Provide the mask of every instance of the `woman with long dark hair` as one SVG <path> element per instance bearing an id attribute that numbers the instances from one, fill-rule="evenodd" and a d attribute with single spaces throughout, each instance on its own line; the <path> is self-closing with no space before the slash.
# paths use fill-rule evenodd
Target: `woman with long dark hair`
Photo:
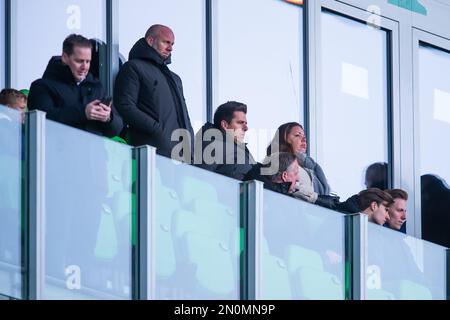
<path id="1" fill-rule="evenodd" d="M 300 173 L 300 182 L 303 187 L 306 187 L 312 183 L 313 191 L 319 195 L 330 195 L 330 188 L 325 175 L 321 167 L 311 157 L 306 154 L 307 150 L 307 145 L 306 138 L 303 127 L 298 122 L 290 122 L 281 125 L 278 129 L 276 135 L 267 149 L 267 156 L 275 152 L 290 152 L 296 154 L 303 169 Z"/>

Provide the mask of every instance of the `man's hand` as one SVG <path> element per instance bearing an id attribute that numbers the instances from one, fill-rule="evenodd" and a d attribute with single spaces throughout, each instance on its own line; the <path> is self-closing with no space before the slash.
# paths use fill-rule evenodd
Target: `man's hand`
<path id="1" fill-rule="evenodd" d="M 95 100 L 86 105 L 85 111 L 87 119 L 90 120 L 98 121 L 103 122 L 109 122 L 111 118 L 110 119 L 111 113 L 111 107 L 101 103 L 100 100 Z"/>

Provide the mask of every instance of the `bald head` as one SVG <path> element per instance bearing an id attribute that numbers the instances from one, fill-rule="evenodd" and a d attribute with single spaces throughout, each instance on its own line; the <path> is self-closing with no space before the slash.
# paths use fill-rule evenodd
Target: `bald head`
<path id="1" fill-rule="evenodd" d="M 163 59 L 167 59 L 171 54 L 174 43 L 175 38 L 172 30 L 168 27 L 163 25 L 155 24 L 150 27 L 145 34 L 145 38 L 148 45 L 155 49 L 158 53 Z"/>

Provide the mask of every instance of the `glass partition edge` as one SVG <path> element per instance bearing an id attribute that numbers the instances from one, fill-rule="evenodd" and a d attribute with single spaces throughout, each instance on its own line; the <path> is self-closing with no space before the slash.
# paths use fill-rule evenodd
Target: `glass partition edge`
<path id="1" fill-rule="evenodd" d="M 45 122 L 46 113 L 41 111 L 34 111 L 27 114 L 26 126 L 26 130 L 28 173 L 28 185 L 27 214 L 27 234 L 25 244 L 25 263 L 27 272 L 26 291 L 25 298 L 33 300 L 37 300 L 41 299 L 44 285 L 45 263 L 45 223 L 44 219 L 45 209 Z"/>
<path id="2" fill-rule="evenodd" d="M 155 252 L 154 229 L 156 220 L 155 203 L 155 184 L 154 177 L 156 157 L 156 148 L 148 146 L 143 146 L 135 149 L 137 154 L 137 196 L 138 208 L 137 215 L 138 247 L 137 252 L 138 256 L 137 263 L 138 270 L 135 274 L 137 277 L 137 299 L 142 300 L 155 299 Z"/>
<path id="3" fill-rule="evenodd" d="M 450 300 L 450 249 L 447 249 L 446 252 L 446 299 L 449 300 Z"/>
<path id="4" fill-rule="evenodd" d="M 345 295 L 346 300 L 365 300 L 365 275 L 367 263 L 367 232 L 368 220 L 366 215 L 362 214 L 355 215 L 346 215 L 345 231 L 346 237 L 345 241 L 346 255 L 345 278 L 346 282 Z"/>
<path id="5" fill-rule="evenodd" d="M 241 300 L 255 300 L 260 298 L 260 270 L 261 265 L 260 260 L 260 247 L 262 234 L 263 216 L 263 183 L 259 181 L 243 182 L 244 192 L 244 204 L 241 203 L 241 207 L 246 211 L 242 214 L 244 222 L 243 226 L 247 233 L 244 240 L 244 254 L 243 269 L 244 275 L 243 288 L 241 288 Z"/>

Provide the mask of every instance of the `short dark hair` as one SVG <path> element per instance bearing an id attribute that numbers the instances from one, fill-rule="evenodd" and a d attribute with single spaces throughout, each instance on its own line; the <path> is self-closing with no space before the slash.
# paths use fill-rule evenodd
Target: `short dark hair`
<path id="1" fill-rule="evenodd" d="M 387 192 L 394 200 L 397 199 L 402 199 L 406 201 L 408 200 L 408 193 L 405 191 L 401 189 L 388 189 L 384 191 Z"/>
<path id="2" fill-rule="evenodd" d="M 220 124 L 222 120 L 225 120 L 228 124 L 232 121 L 234 114 L 234 112 L 242 112 L 247 113 L 247 107 L 244 103 L 233 101 L 228 101 L 217 108 L 214 114 L 214 124 L 217 128 L 221 128 Z"/>
<path id="3" fill-rule="evenodd" d="M 365 177 L 365 183 L 367 188 L 378 188 L 384 190 L 388 188 L 388 171 L 387 173 L 388 165 L 386 162 L 379 162 L 371 164 L 366 170 Z"/>
<path id="4" fill-rule="evenodd" d="M 64 41 L 63 44 L 63 53 L 69 55 L 73 54 L 74 50 L 74 47 L 90 48 L 92 52 L 92 45 L 89 39 L 85 38 L 84 36 L 75 34 L 70 34 L 72 35 L 67 36 Z"/>
<path id="5" fill-rule="evenodd" d="M 376 188 L 370 188 L 360 192 L 358 195 L 359 208 L 362 212 L 363 211 L 369 207 L 370 207 L 371 203 L 375 201 L 377 205 L 386 204 L 386 206 L 390 206 L 394 202 L 393 199 L 390 194 L 380 189 Z"/>
<path id="6" fill-rule="evenodd" d="M 23 93 L 15 89 L 10 88 L 6 88 L 0 91 L 0 104 L 8 106 L 16 102 L 17 99 L 24 99 L 25 102 L 27 102 L 27 96 Z"/>
<path id="7" fill-rule="evenodd" d="M 278 151 L 281 152 L 289 152 L 293 153 L 294 151 L 292 147 L 287 141 L 287 137 L 290 133 L 293 128 L 296 127 L 300 127 L 303 131 L 303 126 L 296 122 L 290 122 L 282 124 L 279 128 L 278 128 L 274 137 L 271 143 L 267 148 L 266 151 L 266 155 L 270 155 L 272 152 L 272 147 L 278 147 Z"/>
<path id="8" fill-rule="evenodd" d="M 263 166 L 268 167 L 272 165 L 270 164 L 274 161 L 278 161 L 278 169 L 276 173 L 272 175 L 271 180 L 274 180 L 280 176 L 283 172 L 287 171 L 292 164 L 296 161 L 298 161 L 297 157 L 295 154 L 287 152 L 278 152 L 270 155 L 265 158 L 264 161 Z"/>

